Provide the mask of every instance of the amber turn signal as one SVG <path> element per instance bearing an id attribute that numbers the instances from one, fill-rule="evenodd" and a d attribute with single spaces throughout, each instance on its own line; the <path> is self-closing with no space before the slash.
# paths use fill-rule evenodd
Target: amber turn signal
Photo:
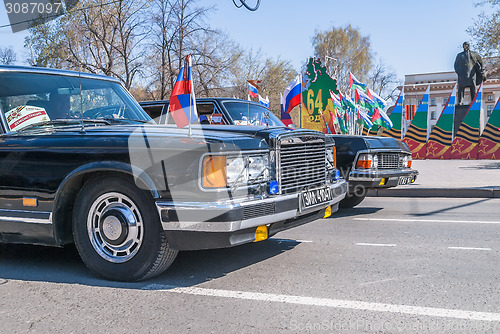
<path id="1" fill-rule="evenodd" d="M 226 187 L 227 183 L 226 168 L 226 156 L 206 156 L 203 162 L 203 178 L 202 184 L 204 188 L 217 188 Z"/>
<path id="2" fill-rule="evenodd" d="M 372 161 L 370 160 L 358 160 L 356 164 L 356 167 L 359 168 L 371 168 Z"/>
<path id="3" fill-rule="evenodd" d="M 23 198 L 23 206 L 33 207 L 37 207 L 37 199 L 35 198 L 25 198 L 27 197 Z"/>

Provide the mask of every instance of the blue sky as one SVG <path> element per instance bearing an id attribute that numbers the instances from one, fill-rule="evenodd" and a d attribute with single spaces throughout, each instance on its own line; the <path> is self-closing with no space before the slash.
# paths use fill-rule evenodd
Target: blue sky
<path id="1" fill-rule="evenodd" d="M 311 39 L 316 30 L 324 30 L 349 24 L 359 29 L 362 35 L 370 37 L 373 51 L 398 74 L 398 79 L 403 80 L 405 74 L 452 71 L 456 54 L 462 50 L 461 44 L 470 38 L 465 30 L 472 25 L 480 12 L 484 10 L 488 13 L 489 7 L 474 7 L 474 0 L 381 0 L 377 1 L 359 0 L 355 1 L 325 0 L 300 1 L 296 0 L 261 0 L 260 8 L 255 12 L 235 7 L 232 0 L 199 0 L 197 4 L 205 6 L 216 5 L 218 10 L 210 15 L 207 22 L 214 27 L 221 28 L 234 40 L 246 49 L 260 49 L 265 56 L 289 59 L 297 71 L 313 52 Z M 0 46 L 13 45 L 18 54 L 18 63 L 22 65 L 29 54 L 23 48 L 24 32 L 13 34 L 9 28 L 0 28 Z M 9 24 L 4 7 L 0 4 L 0 25 Z M 254 4 L 256 0 L 247 0 L 249 4 Z"/>

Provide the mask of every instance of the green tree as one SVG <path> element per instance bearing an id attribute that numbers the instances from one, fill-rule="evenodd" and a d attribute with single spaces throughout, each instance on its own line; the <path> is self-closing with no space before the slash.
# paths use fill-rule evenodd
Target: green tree
<path id="1" fill-rule="evenodd" d="M 372 52 L 369 37 L 361 35 L 359 31 L 350 25 L 338 28 L 333 27 L 329 30 L 316 32 L 312 39 L 315 57 L 320 58 L 325 64 L 330 75 L 337 79 L 339 88 L 343 91 L 347 90 L 349 86 L 349 72 L 353 72 L 359 80 L 363 81 L 368 78 L 368 74 L 372 68 Z"/>
<path id="2" fill-rule="evenodd" d="M 491 72 L 498 74 L 500 71 L 500 46 L 500 0 L 483 0 L 476 5 L 488 7 L 488 15 L 484 11 L 479 14 L 477 19 L 472 26 L 470 26 L 467 30 L 472 39 L 473 45 L 483 57 L 497 57 L 495 58 L 490 58 L 487 62 L 491 68 Z"/>

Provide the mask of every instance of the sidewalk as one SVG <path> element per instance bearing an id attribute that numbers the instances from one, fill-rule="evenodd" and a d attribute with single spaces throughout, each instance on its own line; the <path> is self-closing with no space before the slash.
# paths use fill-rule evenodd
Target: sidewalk
<path id="1" fill-rule="evenodd" d="M 410 185 L 386 189 L 370 190 L 367 196 L 402 197 L 451 197 L 474 198 L 500 198 L 500 160 L 413 160 L 413 168 L 419 171 L 419 175 L 415 183 Z"/>

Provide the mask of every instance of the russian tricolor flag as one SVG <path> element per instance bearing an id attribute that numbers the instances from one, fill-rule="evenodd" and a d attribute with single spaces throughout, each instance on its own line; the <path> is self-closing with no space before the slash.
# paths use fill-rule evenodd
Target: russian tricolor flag
<path id="1" fill-rule="evenodd" d="M 280 104 L 281 114 L 280 112 L 281 117 L 280 117 L 282 122 L 287 126 L 291 124 L 294 124 L 289 113 L 284 112 L 284 106 L 283 97 L 280 92 Z"/>
<path id="2" fill-rule="evenodd" d="M 248 93 L 251 97 L 256 98 L 258 97 L 258 90 L 255 86 L 250 83 L 248 83 Z"/>
<path id="3" fill-rule="evenodd" d="M 293 108 L 301 103 L 301 76 L 297 75 L 289 84 L 285 89 L 283 96 L 284 102 L 284 112 L 289 113 Z"/>
<path id="4" fill-rule="evenodd" d="M 172 91 L 169 103 L 170 112 L 178 128 L 182 128 L 191 123 L 197 122 L 198 120 L 195 98 L 191 73 L 191 55 L 187 55 L 185 60 L 185 64 L 180 70 L 177 80 Z"/>

